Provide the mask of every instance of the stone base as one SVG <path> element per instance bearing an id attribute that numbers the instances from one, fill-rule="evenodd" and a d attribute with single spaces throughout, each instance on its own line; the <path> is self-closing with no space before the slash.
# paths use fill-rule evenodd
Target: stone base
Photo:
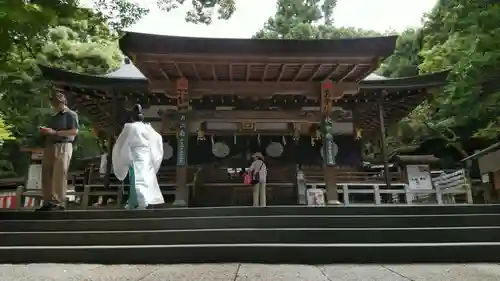
<path id="1" fill-rule="evenodd" d="M 343 205 L 340 201 L 336 200 L 330 200 L 326 203 L 329 205 L 339 205 L 337 206 Z"/>
<path id="2" fill-rule="evenodd" d="M 187 205 L 185 201 L 180 199 L 176 199 L 172 204 L 172 206 L 174 206 L 183 207 Z"/>

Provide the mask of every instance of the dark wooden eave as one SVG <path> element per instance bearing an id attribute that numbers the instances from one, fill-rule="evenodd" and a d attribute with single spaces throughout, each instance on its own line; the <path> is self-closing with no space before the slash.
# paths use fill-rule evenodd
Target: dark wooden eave
<path id="1" fill-rule="evenodd" d="M 434 164 L 438 162 L 440 158 L 437 158 L 433 155 L 395 155 L 389 159 L 389 162 L 393 162 L 404 165 L 409 165 L 428 164 Z"/>
<path id="2" fill-rule="evenodd" d="M 51 67 L 39 65 L 43 77 L 48 80 L 60 84 L 66 84 L 75 87 L 107 90 L 112 89 L 123 89 L 128 88 L 137 89 L 148 89 L 148 80 L 144 78 L 116 77 L 109 77 L 102 75 L 94 75 L 82 74 Z"/>
<path id="3" fill-rule="evenodd" d="M 112 94 L 114 93 L 127 100 L 143 104 L 168 105 L 175 105 L 175 98 L 166 93 L 151 92 L 148 88 L 148 81 L 144 78 L 140 79 L 114 78 L 79 74 L 54 68 L 42 67 L 42 73 L 45 78 L 53 82 L 56 89 L 63 91 L 67 94 L 74 107 L 90 117 L 93 122 L 101 128 L 108 128 L 111 118 Z M 445 84 L 448 71 L 412 77 L 364 81 L 360 82 L 360 88 L 357 94 L 348 95 L 334 102 L 340 106 L 345 106 L 356 111 L 358 117 L 356 122 L 359 127 L 368 132 L 376 133 L 379 125 L 377 102 L 382 101 L 384 108 L 385 121 L 390 125 L 404 117 L 427 98 L 429 90 Z M 238 99 L 237 89 L 235 85 L 229 87 L 227 83 L 225 87 L 213 88 L 216 93 L 198 97 L 193 96 L 192 105 L 195 106 L 204 99 L 209 99 L 214 106 L 231 106 L 231 97 Z M 312 106 L 319 101 L 319 92 L 309 93 L 304 95 L 300 94 L 289 95 L 300 101 L 307 102 L 306 106 Z M 315 82 L 296 82 L 296 86 L 304 88 L 320 84 Z M 264 86 L 272 87 L 281 84 L 274 82 L 262 82 Z M 282 95 L 276 97 L 272 96 L 267 97 L 272 100 L 286 97 Z M 254 82 L 241 82 L 237 86 L 248 85 Z M 207 87 L 211 82 L 207 82 L 203 87 Z M 200 81 L 201 85 L 206 82 Z"/>
<path id="4" fill-rule="evenodd" d="M 378 67 L 379 62 L 393 53 L 397 36 L 344 39 L 314 40 L 237 39 L 203 38 L 181 37 L 146 34 L 130 32 L 120 39 L 120 48 L 134 63 L 145 76 L 153 83 L 168 80 L 172 81 L 179 77 L 183 76 L 192 81 L 249 81 L 258 82 L 273 81 L 277 82 L 314 81 L 322 81 L 328 79 L 335 81 L 356 82 L 361 80 Z"/>

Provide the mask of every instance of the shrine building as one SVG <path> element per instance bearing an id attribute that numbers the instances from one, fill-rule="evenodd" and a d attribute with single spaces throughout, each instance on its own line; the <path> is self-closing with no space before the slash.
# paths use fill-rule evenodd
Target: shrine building
<path id="1" fill-rule="evenodd" d="M 98 134 L 112 143 L 120 132 L 127 109 L 137 102 L 144 107 L 146 120 L 164 137 L 164 159 L 158 180 L 176 189 L 175 204 L 194 206 L 251 205 L 251 189 L 242 185 L 242 180 L 233 172 L 249 166 L 251 154 L 258 151 L 264 154 L 268 168 L 268 205 L 292 205 L 298 203 L 297 176 L 300 170 L 307 181 L 325 185 L 328 202 L 336 201 L 341 190 L 341 184 L 378 184 L 389 188 L 391 184 L 404 182 L 404 178 L 388 169 L 386 152 L 382 149 L 386 164 L 384 176 L 362 171 L 362 143 L 368 140 L 379 144 L 381 148 L 386 147 L 385 132 L 387 128 L 406 116 L 436 89 L 445 84 L 448 71 L 412 77 L 392 79 L 372 74 L 383 60 L 394 52 L 397 36 L 343 39 L 311 40 L 227 39 L 163 36 L 128 32 L 119 42 L 121 50 L 131 60 L 115 72 L 101 76 L 86 75 L 41 66 L 44 77 L 52 82 L 55 88 L 66 95 L 72 108 L 89 118 Z"/>

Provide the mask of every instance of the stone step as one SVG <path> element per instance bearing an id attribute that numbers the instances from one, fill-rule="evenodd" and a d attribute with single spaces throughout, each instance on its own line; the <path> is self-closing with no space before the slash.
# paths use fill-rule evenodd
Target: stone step
<path id="1" fill-rule="evenodd" d="M 446 243 L 475 242 L 500 242 L 500 227 L 484 227 L 480 228 L 468 227 L 460 227 L 456 228 L 348 228 L 284 229 L 258 229 L 254 228 L 244 229 L 215 229 L 130 231 L 102 231 L 98 232 L 90 231 L 44 232 L 8 232 L 0 233 L 0 247 L 13 246 L 92 246 L 157 245 L 167 243 L 171 245 L 208 244 L 324 244 L 334 243 L 338 244 L 387 243 Z"/>
<path id="2" fill-rule="evenodd" d="M 450 215 L 400 215 L 396 216 L 386 215 L 298 215 L 276 216 L 232 216 L 198 217 L 145 218 L 125 219 L 104 219 L 50 220 L 8 220 L 0 222 L 0 232 L 64 231 L 104 231 L 157 230 L 196 229 L 257 228 L 408 228 L 431 227 L 471 227 L 500 226 L 500 214 L 452 214 Z"/>
<path id="3" fill-rule="evenodd" d="M 360 206 L 338 207 L 322 207 L 318 208 L 303 206 L 275 206 L 262 208 L 248 207 L 224 207 L 160 209 L 136 211 L 118 210 L 98 210 L 51 212 L 17 211 L 0 211 L 0 220 L 35 220 L 68 219 L 74 220 L 79 219 L 112 219 L 135 218 L 190 217 L 215 216 L 263 216 L 286 215 L 391 215 L 395 216 L 402 215 L 422 215 L 445 214 L 500 214 L 500 205 L 445 205 L 405 206 Z"/>
<path id="4" fill-rule="evenodd" d="M 500 243 L 410 243 L 400 244 L 396 243 L 386 244 L 382 243 L 368 244 L 227 244 L 156 245 L 114 246 L 85 246 L 27 247 L 0 247 L 0 263 L 84 263 L 107 264 L 156 264 L 195 263 L 222 263 L 226 262 L 257 263 L 319 264 L 342 263 L 412 263 L 423 262 L 427 263 L 480 262 L 499 262 Z"/>

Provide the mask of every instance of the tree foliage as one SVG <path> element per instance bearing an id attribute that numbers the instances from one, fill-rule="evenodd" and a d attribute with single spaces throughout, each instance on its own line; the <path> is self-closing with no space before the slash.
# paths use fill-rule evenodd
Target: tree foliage
<path id="1" fill-rule="evenodd" d="M 383 34 L 372 30 L 366 30 L 349 27 L 340 27 L 334 26 L 334 20 L 332 16 L 337 2 L 336 0 L 328 0 L 324 1 L 314 0 L 281 0 L 277 2 L 277 10 L 274 16 L 270 17 L 262 29 L 255 34 L 253 38 L 268 39 L 322 39 L 345 38 L 375 36 L 379 36 Z"/>
<path id="2" fill-rule="evenodd" d="M 424 35 L 424 48 L 422 52 L 424 60 L 421 66 L 422 72 L 426 73 L 448 68 L 452 70 L 450 77 L 450 85 L 441 93 L 435 96 L 435 100 L 431 105 L 432 117 L 443 120 L 460 132 L 461 137 L 479 136 L 491 138 L 496 138 L 500 132 L 499 113 L 500 92 L 496 89 L 484 89 L 484 83 L 490 79 L 498 78 L 497 74 L 500 69 L 500 4 L 485 0 L 472 1 L 454 0 L 452 1 L 440 1 L 429 15 L 423 29 Z"/>
<path id="3" fill-rule="evenodd" d="M 384 61 L 376 72 L 381 76 L 394 78 L 414 76 L 419 74 L 420 57 L 419 53 L 421 48 L 419 40 L 421 31 L 416 28 L 410 28 L 400 34 L 397 41 L 394 54 L 392 55 Z"/>
<path id="4" fill-rule="evenodd" d="M 500 132 L 500 107 L 500 88 L 493 86 L 499 82 L 497 73 L 500 69 L 500 5 L 484 0 L 474 1 L 449 0 L 438 2 L 434 8 L 424 19 L 424 26 L 418 30 L 408 30 L 399 39 L 395 54 L 386 61 L 379 70 L 379 74 L 395 77 L 403 76 L 417 70 L 422 74 L 451 69 L 448 86 L 437 91 L 406 118 L 393 128 L 390 139 L 395 147 L 420 146 L 430 141 L 440 140 L 441 148 L 437 147 L 436 154 L 450 146 L 456 154 L 455 158 L 465 157 L 477 148 L 471 141 L 481 144 L 496 140 Z"/>
<path id="5" fill-rule="evenodd" d="M 1 48 L 8 48 L 2 55 L 3 59 L 0 63 L 0 115 L 4 124 L 0 124 L 2 129 L 6 130 L 14 139 L 5 141 L 0 150 L 0 155 L 12 155 L 4 159 L 13 159 L 13 162 L 0 166 L 13 168 L 17 173 L 22 173 L 26 165 L 25 159 L 14 155 L 19 155 L 19 148 L 23 146 L 41 146 L 38 130 L 38 126 L 46 124 L 52 112 L 46 99 L 54 89 L 41 77 L 37 65 L 41 64 L 78 72 L 90 74 L 103 74 L 118 67 L 121 60 L 121 54 L 117 45 L 117 33 L 109 28 L 102 16 L 88 9 L 78 8 L 66 16 L 62 13 L 57 14 L 52 20 L 46 29 L 18 29 L 19 33 L 15 37 L 20 39 L 9 45 L 5 44 Z M 80 141 L 84 142 L 89 138 L 90 126 L 89 122 L 82 116 L 82 124 Z M 90 146 L 85 147 L 76 145 L 80 153 L 83 149 L 90 153 L 96 153 L 96 149 Z M 31 5 L 35 7 L 45 4 L 42 0 L 34 4 L 26 1 L 25 6 Z M 21 37 L 21 31 L 26 33 Z M 11 22 L 14 26 L 19 23 Z M 38 7 L 42 11 L 46 10 Z"/>

